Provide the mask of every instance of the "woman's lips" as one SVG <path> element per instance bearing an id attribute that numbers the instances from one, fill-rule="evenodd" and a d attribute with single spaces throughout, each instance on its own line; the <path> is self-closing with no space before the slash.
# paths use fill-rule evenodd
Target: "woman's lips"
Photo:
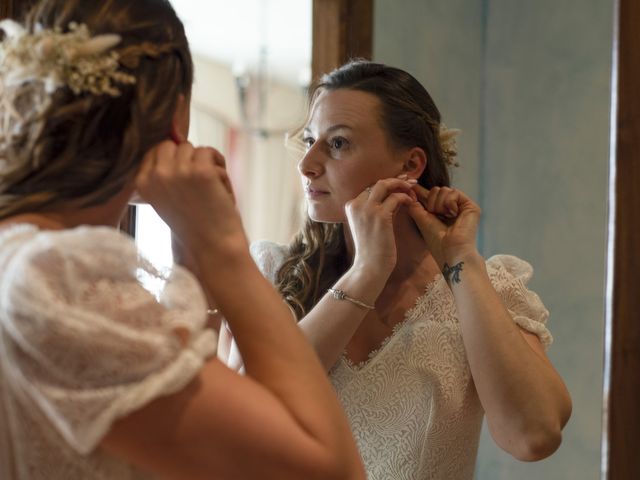
<path id="1" fill-rule="evenodd" d="M 312 187 L 306 187 L 305 189 L 305 193 L 307 198 L 314 199 L 320 198 L 329 194 L 329 192 L 325 191 Z"/>

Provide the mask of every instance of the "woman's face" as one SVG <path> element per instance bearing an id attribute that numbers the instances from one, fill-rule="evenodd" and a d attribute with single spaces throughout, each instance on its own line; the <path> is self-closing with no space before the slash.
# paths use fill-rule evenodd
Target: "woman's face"
<path id="1" fill-rule="evenodd" d="M 309 216 L 313 221 L 336 223 L 346 222 L 345 203 L 357 196 L 379 179 L 398 176 L 402 171 L 404 152 L 393 147 L 382 125 L 380 101 L 374 95 L 357 90 L 339 89 L 320 93 L 313 104 L 310 117 L 303 133 L 303 139 L 308 151 L 297 165 L 304 184 Z"/>

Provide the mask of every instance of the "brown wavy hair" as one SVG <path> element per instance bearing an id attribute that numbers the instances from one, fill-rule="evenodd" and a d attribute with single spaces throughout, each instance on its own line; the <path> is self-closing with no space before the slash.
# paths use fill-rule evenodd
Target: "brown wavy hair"
<path id="1" fill-rule="evenodd" d="M 79 199 L 81 207 L 101 204 L 120 191 L 139 165 L 145 152 L 169 136 L 179 94 L 189 97 L 193 80 L 193 64 L 184 28 L 168 0 L 42 0 L 33 7 L 24 22 L 25 28 L 32 33 L 37 28 L 68 30 L 71 23 L 86 24 L 92 35 L 116 33 L 123 39 L 114 49 L 119 55 L 122 71 L 135 77 L 135 85 L 116 85 L 122 94 L 117 97 L 87 93 L 75 94 L 67 87 L 59 88 L 52 94 L 46 93 L 37 80 L 27 82 L 16 89 L 4 90 L 1 95 L 0 117 L 6 114 L 6 108 L 14 108 L 22 119 L 0 130 L 0 219 L 20 213 L 49 210 Z M 51 101 L 43 111 L 38 111 L 44 95 L 52 95 Z"/>
<path id="2" fill-rule="evenodd" d="M 441 115 L 429 93 L 412 75 L 400 69 L 364 60 L 354 60 L 323 76 L 310 92 L 310 108 L 321 92 L 342 89 L 362 91 L 376 96 L 380 102 L 380 119 L 392 145 L 398 148 L 408 148 L 421 147 L 428 157 L 427 166 L 418 181 L 423 187 L 450 186 L 449 171 L 439 136 Z M 277 288 L 300 319 L 320 300 L 327 290 L 351 265 L 347 253 L 342 224 L 322 223 L 316 222 L 307 217 L 305 224 L 288 247 L 288 253 L 277 275 Z"/>

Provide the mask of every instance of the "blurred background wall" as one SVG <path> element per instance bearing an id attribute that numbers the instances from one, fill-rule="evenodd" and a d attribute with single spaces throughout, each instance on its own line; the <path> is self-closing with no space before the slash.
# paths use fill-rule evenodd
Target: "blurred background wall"
<path id="1" fill-rule="evenodd" d="M 461 166 L 454 174 L 454 184 L 478 200 L 483 210 L 480 244 L 485 257 L 499 253 L 513 253 L 533 264 L 535 271 L 531 284 L 551 312 L 549 326 L 556 340 L 547 353 L 565 380 L 573 398 L 573 413 L 560 448 L 550 459 L 532 464 L 517 462 L 496 447 L 487 431 L 483 431 L 476 472 L 477 479 L 562 480 L 598 479 L 600 475 L 600 457 L 607 182 L 613 6 L 613 0 L 408 0 L 376 0 L 374 14 L 374 59 L 405 68 L 426 85 L 440 109 L 446 125 L 464 130 L 459 140 Z"/>

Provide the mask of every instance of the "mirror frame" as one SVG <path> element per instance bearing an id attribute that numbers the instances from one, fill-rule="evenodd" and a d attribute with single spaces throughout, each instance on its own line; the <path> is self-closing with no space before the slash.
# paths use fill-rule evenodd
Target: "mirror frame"
<path id="1" fill-rule="evenodd" d="M 373 50 L 373 0 L 313 0 L 312 17 L 312 80 L 317 81 L 321 75 L 336 68 L 352 58 L 362 58 L 371 59 Z"/>
<path id="2" fill-rule="evenodd" d="M 604 355 L 602 462 L 602 480 L 620 480 L 640 477 L 640 462 L 637 454 L 640 443 L 640 331 L 640 209 L 640 93 L 640 63 L 637 58 L 640 47 L 640 3 L 635 0 L 614 0 L 614 33 L 612 54 L 611 119 L 609 172 L 609 198 Z"/>

